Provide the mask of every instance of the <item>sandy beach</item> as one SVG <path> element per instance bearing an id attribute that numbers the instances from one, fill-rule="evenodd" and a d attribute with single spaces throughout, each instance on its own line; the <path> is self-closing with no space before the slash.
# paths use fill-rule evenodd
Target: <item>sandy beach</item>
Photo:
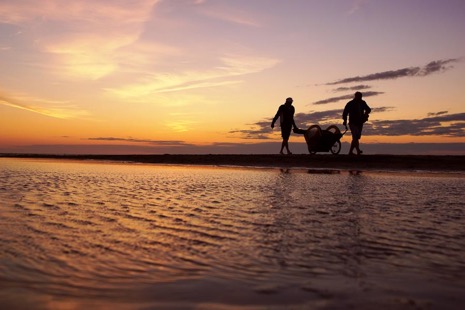
<path id="1" fill-rule="evenodd" d="M 414 171 L 418 170 L 433 171 L 465 171 L 465 155 L 368 155 L 359 156 L 337 155 L 310 155 L 306 154 L 288 155 L 262 154 L 232 154 L 228 155 L 218 154 L 200 154 L 196 155 L 186 154 L 140 155 L 65 155 L 43 154 L 0 154 L 0 157 L 57 159 L 80 160 L 94 160 L 126 162 L 162 164 L 231 166 L 260 167 L 297 168 L 321 168 L 355 170 L 393 170 Z"/>

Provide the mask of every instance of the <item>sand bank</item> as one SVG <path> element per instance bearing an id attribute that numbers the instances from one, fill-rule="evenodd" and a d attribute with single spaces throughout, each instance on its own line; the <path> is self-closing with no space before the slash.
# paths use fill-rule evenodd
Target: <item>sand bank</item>
<path id="1" fill-rule="evenodd" d="M 97 160 L 163 164 L 196 165 L 237 166 L 247 166 L 289 168 L 325 168 L 357 170 L 402 170 L 413 171 L 417 170 L 436 171 L 465 171 L 465 156 L 439 155 L 364 155 L 360 156 L 338 155 L 309 155 L 305 154 L 291 155 L 259 154 L 232 154 L 228 155 L 218 154 L 202 154 L 194 155 L 176 154 L 154 155 L 58 155 L 36 154 L 0 154 L 0 157 L 31 158 L 58 159 L 83 160 Z"/>

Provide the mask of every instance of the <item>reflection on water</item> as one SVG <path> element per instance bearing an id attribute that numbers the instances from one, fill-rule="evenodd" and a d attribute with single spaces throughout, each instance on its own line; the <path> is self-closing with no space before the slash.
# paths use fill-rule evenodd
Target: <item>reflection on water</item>
<path id="1" fill-rule="evenodd" d="M 382 174 L 328 170 L 316 171 L 211 168 L 0 159 L 0 234 L 0 300 L 4 305 L 46 308 L 105 305 L 122 308 L 136 305 L 160 307 L 197 305 L 214 308 L 219 305 L 264 307 L 268 305 L 322 308 L 381 305 L 388 307 L 457 307 L 465 301 L 462 292 L 465 287 L 465 217 L 462 198 L 465 187 L 463 176 L 447 176 Z"/>

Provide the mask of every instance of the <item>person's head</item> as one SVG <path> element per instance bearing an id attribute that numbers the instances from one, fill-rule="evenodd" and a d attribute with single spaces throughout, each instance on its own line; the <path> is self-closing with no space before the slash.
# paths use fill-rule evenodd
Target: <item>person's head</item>
<path id="1" fill-rule="evenodd" d="M 357 91 L 354 96 L 355 99 L 361 100 L 362 98 L 362 93 L 358 91 Z"/>
<path id="2" fill-rule="evenodd" d="M 285 104 L 288 104 L 289 105 L 293 103 L 293 99 L 291 97 L 287 97 L 289 98 L 286 98 L 286 100 Z"/>

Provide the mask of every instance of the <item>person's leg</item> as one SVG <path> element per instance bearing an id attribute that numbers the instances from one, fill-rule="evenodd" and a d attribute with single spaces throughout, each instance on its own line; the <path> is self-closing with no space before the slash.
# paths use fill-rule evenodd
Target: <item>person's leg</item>
<path id="1" fill-rule="evenodd" d="M 355 138 L 353 138 L 351 145 L 350 151 L 349 154 L 352 155 L 356 155 L 353 152 L 354 148 L 356 151 L 359 156 L 362 152 L 359 147 L 359 139 Z"/>
<path id="2" fill-rule="evenodd" d="M 292 154 L 290 150 L 289 149 L 288 138 L 285 142 L 285 146 L 288 154 Z"/>
<path id="3" fill-rule="evenodd" d="M 359 128 L 357 139 L 357 143 L 356 147 L 357 151 L 357 155 L 361 155 L 363 153 L 361 149 L 360 151 L 360 142 L 359 142 L 361 138 L 363 128 L 363 124 L 361 124 Z"/>
<path id="4" fill-rule="evenodd" d="M 357 155 L 360 155 L 362 152 L 359 147 L 359 139 L 357 139 L 356 142 L 355 149 L 356 147 Z"/>
<path id="5" fill-rule="evenodd" d="M 355 155 L 353 152 L 355 148 L 357 155 L 360 155 L 362 153 L 360 149 L 359 150 L 359 145 L 360 133 L 361 131 L 359 126 L 353 124 L 349 124 L 352 136 L 352 140 L 350 148 L 349 155 Z"/>
<path id="6" fill-rule="evenodd" d="M 354 155 L 353 151 L 355 147 L 355 142 L 356 144 L 355 140 L 356 141 L 354 137 L 351 142 L 350 149 L 348 154 L 350 155 Z"/>
<path id="7" fill-rule="evenodd" d="M 285 145 L 285 140 L 283 139 L 281 146 L 280 153 L 281 155 L 284 154 L 283 152 Z"/>
<path id="8" fill-rule="evenodd" d="M 280 154 L 284 154 L 283 153 L 284 148 L 286 148 L 287 153 L 290 154 L 291 154 L 289 147 L 288 140 L 289 140 L 292 128 L 292 126 L 286 125 L 282 125 L 281 130 L 283 140 L 281 148 Z"/>

